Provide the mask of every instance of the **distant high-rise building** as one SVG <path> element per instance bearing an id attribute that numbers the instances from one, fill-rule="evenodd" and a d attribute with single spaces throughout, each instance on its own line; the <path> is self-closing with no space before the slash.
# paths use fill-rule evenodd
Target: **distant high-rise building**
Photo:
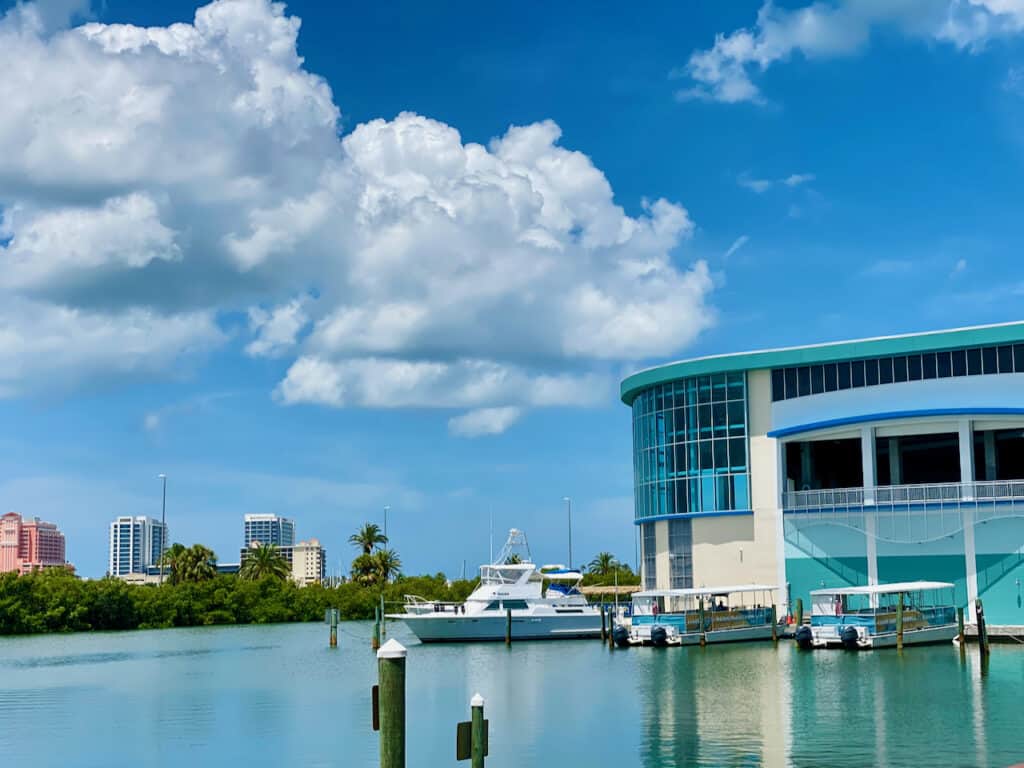
<path id="1" fill-rule="evenodd" d="M 244 535 L 243 548 L 248 548 L 254 542 L 264 545 L 272 544 L 281 547 L 292 547 L 295 542 L 295 525 L 293 520 L 273 514 L 245 514 L 244 519 Z"/>
<path id="2" fill-rule="evenodd" d="M 26 522 L 20 514 L 11 512 L 0 517 L 0 572 L 14 571 L 22 573 L 49 567 L 67 567 L 65 549 L 65 538 L 55 524 L 41 521 L 38 517 Z"/>
<path id="3" fill-rule="evenodd" d="M 292 579 L 301 585 L 306 585 L 320 582 L 324 579 L 326 572 L 326 553 L 316 538 L 300 542 L 291 548 Z"/>
<path id="4" fill-rule="evenodd" d="M 110 525 L 109 554 L 109 565 L 108 570 L 111 575 L 121 577 L 131 574 L 145 573 L 149 567 L 158 565 L 162 554 L 167 546 L 167 526 L 159 521 L 145 516 L 123 516 L 115 519 Z"/>

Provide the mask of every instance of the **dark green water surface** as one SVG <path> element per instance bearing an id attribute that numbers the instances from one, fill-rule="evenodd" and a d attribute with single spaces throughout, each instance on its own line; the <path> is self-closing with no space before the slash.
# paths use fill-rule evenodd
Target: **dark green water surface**
<path id="1" fill-rule="evenodd" d="M 596 641 L 438 646 L 421 646 L 398 624 L 392 634 L 408 646 L 408 766 L 417 768 L 454 765 L 455 723 L 468 718 L 471 695 L 481 692 L 491 726 L 489 767 L 605 766 L 1006 766 L 1024 759 L 1024 646 L 995 646 L 985 675 L 973 646 L 964 663 L 952 645 L 863 653 L 797 651 L 791 643 L 610 651 Z M 327 649 L 328 628 L 315 624 L 0 638 L 0 766 L 118 767 L 281 766 L 360 768 L 378 765 L 377 736 L 370 728 L 370 687 L 376 680 L 376 659 L 370 649 L 368 624 L 342 624 L 339 650 Z"/>

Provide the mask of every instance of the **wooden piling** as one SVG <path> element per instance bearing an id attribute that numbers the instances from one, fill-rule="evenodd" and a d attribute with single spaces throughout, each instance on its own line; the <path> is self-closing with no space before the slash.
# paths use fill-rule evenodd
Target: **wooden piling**
<path id="1" fill-rule="evenodd" d="M 981 598 L 976 598 L 975 603 L 975 609 L 980 653 L 983 658 L 988 656 L 990 652 L 989 641 L 985 619 L 983 604 Z"/>
<path id="2" fill-rule="evenodd" d="M 334 608 L 328 609 L 330 616 L 330 632 L 329 647 L 333 648 L 337 648 L 337 635 L 338 613 L 338 609 Z"/>
<path id="3" fill-rule="evenodd" d="M 803 602 L 802 598 L 797 598 L 795 602 L 795 624 L 798 629 L 803 623 Z"/>
<path id="4" fill-rule="evenodd" d="M 478 693 L 471 699 L 471 768 L 485 768 L 485 741 L 484 698 Z"/>
<path id="5" fill-rule="evenodd" d="M 896 608 L 896 642 L 898 651 L 902 651 L 904 638 L 904 595 L 901 591 L 898 596 L 898 600 Z"/>
<path id="6" fill-rule="evenodd" d="M 399 643 L 392 638 L 377 651 L 379 680 L 380 752 L 380 768 L 405 768 L 406 762 L 405 752 L 406 742 L 406 662 L 407 650 Z"/>
<path id="7" fill-rule="evenodd" d="M 959 649 L 962 657 L 966 654 L 965 630 L 964 615 L 964 609 L 958 606 L 957 611 L 958 629 Z"/>
<path id="8" fill-rule="evenodd" d="M 600 609 L 601 621 L 601 634 L 600 636 L 602 643 L 606 640 L 606 616 L 605 607 L 602 605 Z"/>
<path id="9" fill-rule="evenodd" d="M 376 651 L 381 647 L 380 632 L 380 620 L 379 607 L 375 606 L 375 617 L 371 642 L 371 646 L 372 650 Z"/>
<path id="10" fill-rule="evenodd" d="M 382 642 L 386 636 L 386 629 L 385 606 L 383 593 L 381 594 L 380 601 L 380 611 L 379 615 L 380 627 L 380 638 Z"/>
<path id="11" fill-rule="evenodd" d="M 771 609 L 771 614 L 770 618 L 771 624 L 771 638 L 776 644 L 778 640 L 777 623 L 777 608 L 775 604 L 772 604 Z"/>
<path id="12" fill-rule="evenodd" d="M 510 608 L 506 610 L 506 621 L 505 642 L 506 646 L 511 646 L 512 640 L 512 611 Z"/>
<path id="13" fill-rule="evenodd" d="M 609 608 L 609 616 L 607 638 L 608 646 L 609 650 L 614 650 L 615 647 L 614 640 L 615 614 Z"/>
<path id="14" fill-rule="evenodd" d="M 699 637 L 700 645 L 702 646 L 706 645 L 705 624 L 705 612 L 704 599 L 702 596 L 699 600 L 699 618 L 700 622 L 699 633 Z"/>

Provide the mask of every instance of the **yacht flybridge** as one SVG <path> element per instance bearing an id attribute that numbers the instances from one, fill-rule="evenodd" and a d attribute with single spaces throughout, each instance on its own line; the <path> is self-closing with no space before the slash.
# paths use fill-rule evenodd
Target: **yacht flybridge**
<path id="1" fill-rule="evenodd" d="M 810 592 L 812 609 L 810 626 L 804 625 L 797 629 L 795 637 L 798 645 L 803 649 L 838 647 L 854 650 L 896 647 L 898 605 L 902 595 L 903 645 L 949 642 L 959 633 L 953 598 L 954 584 L 946 582 L 914 581 L 897 583 L 815 590 Z"/>
<path id="2" fill-rule="evenodd" d="M 413 595 L 406 596 L 405 612 L 388 616 L 403 621 L 422 642 L 495 641 L 504 639 L 510 610 L 512 623 L 512 636 L 516 639 L 561 639 L 598 637 L 601 631 L 601 616 L 597 607 L 590 606 L 578 588 L 583 576 L 580 572 L 560 566 L 537 566 L 532 562 L 526 537 L 522 531 L 513 528 L 495 562 L 480 567 L 480 584 L 463 603 L 432 602 Z"/>

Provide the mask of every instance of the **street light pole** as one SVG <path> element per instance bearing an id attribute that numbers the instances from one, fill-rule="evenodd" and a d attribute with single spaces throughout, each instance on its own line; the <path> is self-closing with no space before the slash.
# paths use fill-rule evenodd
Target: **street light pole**
<path id="1" fill-rule="evenodd" d="M 573 566 L 572 545 L 572 529 L 571 506 L 571 498 L 567 496 L 563 497 L 563 499 L 567 504 L 568 536 L 568 556 L 569 560 L 567 566 L 571 570 Z"/>
<path id="2" fill-rule="evenodd" d="M 386 540 L 387 537 L 387 520 L 388 512 L 391 508 L 390 505 L 385 505 L 383 509 L 384 511 L 384 518 L 383 533 Z"/>
<path id="3" fill-rule="evenodd" d="M 166 473 L 160 473 L 157 478 L 162 480 L 162 502 L 161 525 L 160 566 L 159 583 L 161 586 L 163 582 L 164 566 L 164 556 L 166 549 L 166 499 L 167 477 Z"/>

